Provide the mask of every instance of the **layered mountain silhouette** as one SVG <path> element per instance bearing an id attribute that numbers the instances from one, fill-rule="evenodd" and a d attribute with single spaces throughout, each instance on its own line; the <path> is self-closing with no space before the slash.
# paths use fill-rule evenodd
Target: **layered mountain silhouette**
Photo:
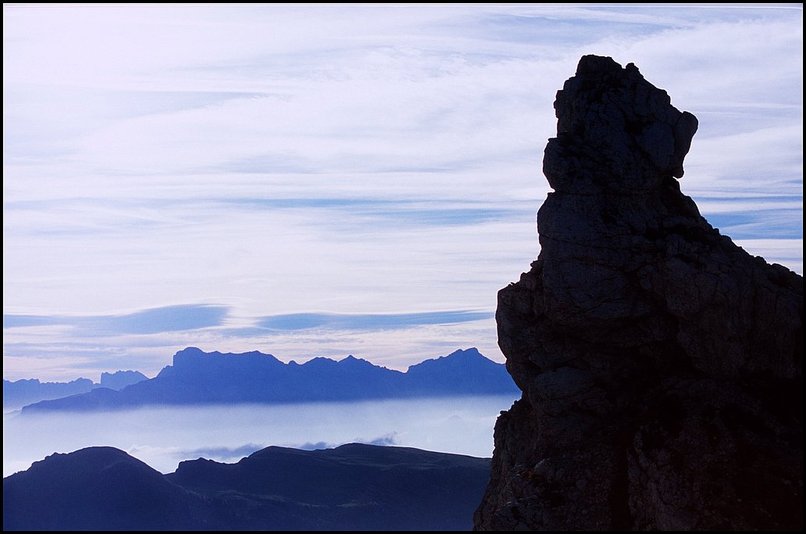
<path id="1" fill-rule="evenodd" d="M 409 448 L 351 444 L 332 449 L 307 451 L 277 447 L 263 449 L 231 465 L 203 459 L 181 462 L 175 473 L 164 475 L 120 450 L 109 447 L 91 447 L 67 454 L 54 454 L 3 480 L 3 530 L 470 530 L 473 512 L 489 479 L 490 459 L 432 452 Z"/>
<path id="2" fill-rule="evenodd" d="M 153 379 L 145 380 L 116 391 L 109 389 L 96 389 L 86 393 L 32 404 L 23 408 L 23 414 L 40 411 L 67 410 L 78 411 L 116 409 L 150 405 L 182 405 L 195 404 L 318 402 L 463 395 L 516 394 L 517 388 L 507 373 L 504 365 L 495 363 L 479 353 L 477 349 L 458 350 L 449 355 L 411 366 L 405 373 L 377 366 L 365 360 L 349 356 L 340 361 L 323 358 L 315 358 L 301 365 L 293 361 L 286 364 L 269 354 L 254 352 L 237 354 L 207 353 L 195 347 L 190 347 L 175 353 L 172 365 L 167 366 Z"/>
<path id="3" fill-rule="evenodd" d="M 87 378 L 81 378 L 68 382 L 41 382 L 37 379 L 24 379 L 13 381 L 3 380 L 3 406 L 14 408 L 41 401 L 55 399 L 78 394 L 86 393 L 94 389 L 102 387 L 118 390 L 148 378 L 139 371 L 121 370 L 113 373 L 102 372 L 100 383 L 96 383 Z"/>

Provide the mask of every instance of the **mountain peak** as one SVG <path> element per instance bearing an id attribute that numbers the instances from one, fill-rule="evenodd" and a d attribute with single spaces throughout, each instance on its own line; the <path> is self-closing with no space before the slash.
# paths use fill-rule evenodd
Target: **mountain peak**
<path id="1" fill-rule="evenodd" d="M 120 370 L 113 373 L 101 372 L 100 383 L 101 386 L 119 390 L 127 386 L 147 379 L 147 377 L 138 371 L 128 370 Z"/>
<path id="2" fill-rule="evenodd" d="M 202 529 L 204 524 L 202 499 L 169 482 L 162 474 L 122 451 L 111 447 L 91 447 L 65 454 L 53 454 L 34 464 L 26 471 L 20 472 L 3 479 L 3 530 L 58 530 L 62 531 L 85 530 L 111 531 L 124 530 L 162 530 L 170 529 L 175 523 Z"/>
<path id="3" fill-rule="evenodd" d="M 53 463 L 57 462 L 61 463 L 68 462 L 84 463 L 88 461 L 93 463 L 102 465 L 102 468 L 122 460 L 136 460 L 123 451 L 114 447 L 108 446 L 94 446 L 84 448 L 68 453 L 54 453 L 45 457 L 43 460 L 34 463 L 34 465 L 45 463 Z"/>
<path id="4" fill-rule="evenodd" d="M 281 363 L 277 358 L 270 354 L 263 353 L 255 350 L 242 353 L 223 353 L 218 351 L 206 352 L 199 348 L 190 346 L 176 352 L 173 358 L 174 365 L 191 362 L 195 365 L 202 361 L 211 362 L 209 361 L 230 362 L 236 359 L 242 360 L 247 359 L 257 361 L 277 363 Z"/>
<path id="5" fill-rule="evenodd" d="M 497 364 L 480 353 L 475 347 L 465 349 L 459 349 L 447 355 L 432 359 L 428 359 L 409 367 L 407 373 L 414 371 L 415 372 L 425 368 L 447 367 L 454 368 L 471 365 L 502 365 Z"/>
<path id="6" fill-rule="evenodd" d="M 478 350 L 476 347 L 472 347 L 465 349 L 459 349 L 444 357 L 450 358 L 453 357 L 478 357 L 485 358 Z"/>
<path id="7" fill-rule="evenodd" d="M 338 362 L 341 364 L 345 364 L 349 366 L 361 366 L 378 367 L 372 363 L 367 360 L 360 358 L 358 358 L 352 355 L 349 355 Z"/>
<path id="8" fill-rule="evenodd" d="M 221 354 L 217 352 L 208 353 L 197 347 L 189 346 L 176 352 L 173 357 L 172 362 L 175 366 L 177 362 L 194 360 L 195 361 L 206 357 Z"/>

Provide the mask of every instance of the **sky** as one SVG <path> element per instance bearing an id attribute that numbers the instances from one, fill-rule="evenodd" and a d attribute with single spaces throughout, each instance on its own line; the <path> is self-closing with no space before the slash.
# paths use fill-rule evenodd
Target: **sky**
<path id="1" fill-rule="evenodd" d="M 3 5 L 3 377 L 66 380 L 132 368 L 153 376 L 187 345 L 225 352 L 263 351 L 286 361 L 353 355 L 396 369 L 472 346 L 500 363 L 494 317 L 497 290 L 518 279 L 539 253 L 534 216 L 549 190 L 541 171 L 543 148 L 556 129 L 552 100 L 583 54 L 607 55 L 624 65 L 633 61 L 651 83 L 668 91 L 675 107 L 695 113 L 700 125 L 686 162 L 680 189 L 696 201 L 704 217 L 748 251 L 803 273 L 803 4 L 743 5 L 474 4 L 414 5 Z"/>

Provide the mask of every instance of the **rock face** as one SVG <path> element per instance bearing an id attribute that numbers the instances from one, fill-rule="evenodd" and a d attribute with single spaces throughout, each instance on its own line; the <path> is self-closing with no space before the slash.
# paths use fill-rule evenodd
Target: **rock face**
<path id="1" fill-rule="evenodd" d="M 496 421 L 492 480 L 474 518 L 477 530 L 688 529 L 802 529 L 803 434 L 802 430 L 803 278 L 783 267 L 749 255 L 702 219 L 694 202 L 680 192 L 677 180 L 697 126 L 696 117 L 673 107 L 667 94 L 646 81 L 632 63 L 623 68 L 610 58 L 584 55 L 575 74 L 556 95 L 558 132 L 545 149 L 544 172 L 553 190 L 537 214 L 541 252 L 528 273 L 499 292 L 497 318 L 500 346 L 507 359 L 507 369 L 524 395 Z"/>

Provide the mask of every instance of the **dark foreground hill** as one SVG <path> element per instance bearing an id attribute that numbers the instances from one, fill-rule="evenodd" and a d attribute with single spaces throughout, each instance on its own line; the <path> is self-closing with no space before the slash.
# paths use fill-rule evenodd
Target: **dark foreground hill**
<path id="1" fill-rule="evenodd" d="M 165 367 L 155 378 L 136 383 L 118 391 L 99 389 L 83 394 L 33 404 L 23 408 L 23 414 L 39 411 L 65 410 L 78 411 L 128 408 L 151 405 L 317 402 L 466 395 L 516 394 L 518 390 L 503 365 L 487 359 L 474 348 L 456 351 L 449 355 L 411 366 L 406 373 L 377 366 L 365 360 L 349 356 L 340 361 L 323 358 L 315 358 L 303 364 L 284 363 L 271 355 L 255 352 L 238 354 L 206 353 L 197 348 L 190 347 L 174 354 L 173 365 Z"/>
<path id="2" fill-rule="evenodd" d="M 473 511 L 480 500 L 489 477 L 490 459 L 431 452 L 410 448 L 349 444 L 334 449 L 307 451 L 277 447 L 266 448 L 230 465 L 203 459 L 182 462 L 175 473 L 164 475 L 120 450 L 109 447 L 91 447 L 67 454 L 54 454 L 3 480 L 3 530 L 471 530 Z"/>

